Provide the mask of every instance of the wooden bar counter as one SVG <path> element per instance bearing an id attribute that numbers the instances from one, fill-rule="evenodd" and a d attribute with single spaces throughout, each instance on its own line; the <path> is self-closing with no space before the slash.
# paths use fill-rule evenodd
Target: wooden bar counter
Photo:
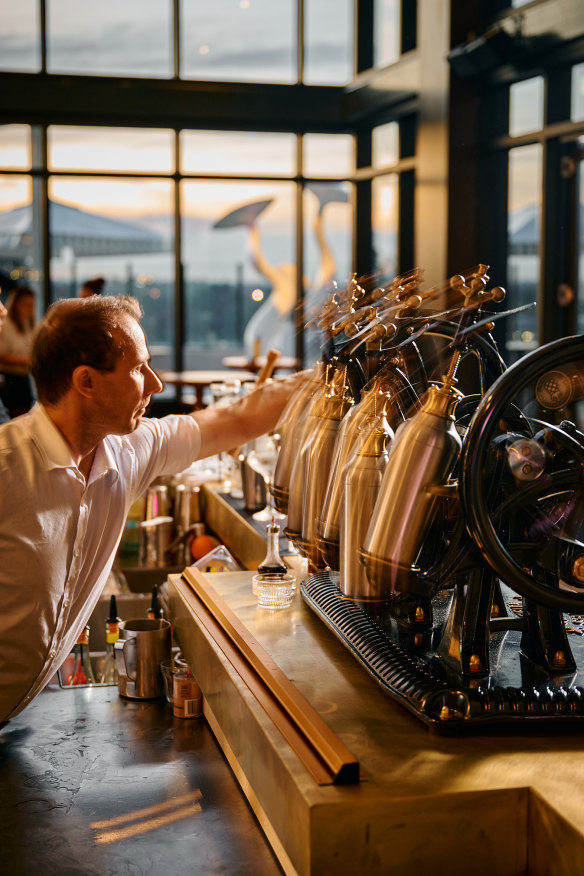
<path id="1" fill-rule="evenodd" d="M 250 571 L 205 575 L 208 583 L 248 631 L 250 639 L 266 652 L 360 764 L 360 782 L 348 785 L 318 784 L 280 732 L 233 663 L 198 619 L 192 605 L 192 588 L 180 574 L 169 576 L 169 606 L 178 642 L 194 666 L 205 697 L 205 714 L 285 872 L 302 874 L 385 874 L 447 874 L 571 876 L 584 873 L 584 740 L 574 731 L 550 734 L 531 727 L 463 737 L 434 737 L 415 717 L 389 698 L 296 594 L 292 608 L 279 611 L 259 610 L 252 593 Z"/>

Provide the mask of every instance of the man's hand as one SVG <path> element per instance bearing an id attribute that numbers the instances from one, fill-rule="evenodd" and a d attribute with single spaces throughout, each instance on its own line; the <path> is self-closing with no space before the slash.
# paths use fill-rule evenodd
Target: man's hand
<path id="1" fill-rule="evenodd" d="M 198 423 L 201 434 L 201 446 L 199 458 L 203 458 L 232 449 L 266 433 L 275 428 L 288 401 L 306 382 L 312 375 L 312 370 L 305 370 L 286 377 L 278 378 L 264 384 L 242 398 L 225 407 L 212 407 L 196 411 L 191 414 Z"/>

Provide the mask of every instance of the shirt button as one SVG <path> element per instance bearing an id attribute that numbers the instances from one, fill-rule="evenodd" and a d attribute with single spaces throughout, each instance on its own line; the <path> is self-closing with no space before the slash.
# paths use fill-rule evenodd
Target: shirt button
<path id="1" fill-rule="evenodd" d="M 49 653 L 49 656 L 51 659 L 55 657 L 56 656 L 56 652 L 55 650 L 51 650 Z"/>
<path id="2" fill-rule="evenodd" d="M 79 550 L 75 550 L 74 552 L 74 556 L 76 559 L 79 555 Z"/>
<path id="3" fill-rule="evenodd" d="M 67 598 L 63 603 L 63 607 L 68 607 L 69 605 L 69 601 Z"/>

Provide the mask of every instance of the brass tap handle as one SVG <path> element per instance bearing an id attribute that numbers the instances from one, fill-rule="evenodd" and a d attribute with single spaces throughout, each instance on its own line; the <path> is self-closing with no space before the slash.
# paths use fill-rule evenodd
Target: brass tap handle
<path id="1" fill-rule="evenodd" d="M 254 385 L 253 391 L 270 379 L 275 369 L 276 364 L 281 355 L 280 351 L 272 348 L 268 352 L 266 356 L 266 361 L 263 366 Z M 242 446 L 238 446 L 228 451 L 228 452 L 231 457 L 238 459 L 242 452 Z"/>
<path id="2" fill-rule="evenodd" d="M 272 348 L 268 351 L 265 362 L 259 373 L 257 380 L 255 384 L 255 388 L 261 385 L 271 378 L 277 362 L 281 355 L 280 351 Z"/>

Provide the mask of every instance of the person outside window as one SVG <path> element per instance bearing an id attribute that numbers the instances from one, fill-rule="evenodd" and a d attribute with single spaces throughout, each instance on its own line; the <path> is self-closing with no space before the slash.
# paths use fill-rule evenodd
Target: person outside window
<path id="1" fill-rule="evenodd" d="M 0 337 L 0 371 L 4 376 L 4 382 L 0 389 L 0 396 L 12 418 L 29 410 L 34 400 L 34 394 L 30 376 L 31 350 L 36 325 L 35 310 L 35 292 L 27 286 L 16 286 L 9 294 L 7 302 L 7 314 Z"/>
<path id="2" fill-rule="evenodd" d="M 91 279 L 84 282 L 79 291 L 79 297 L 84 298 L 102 294 L 105 284 L 105 280 L 102 276 L 97 278 Z"/>

